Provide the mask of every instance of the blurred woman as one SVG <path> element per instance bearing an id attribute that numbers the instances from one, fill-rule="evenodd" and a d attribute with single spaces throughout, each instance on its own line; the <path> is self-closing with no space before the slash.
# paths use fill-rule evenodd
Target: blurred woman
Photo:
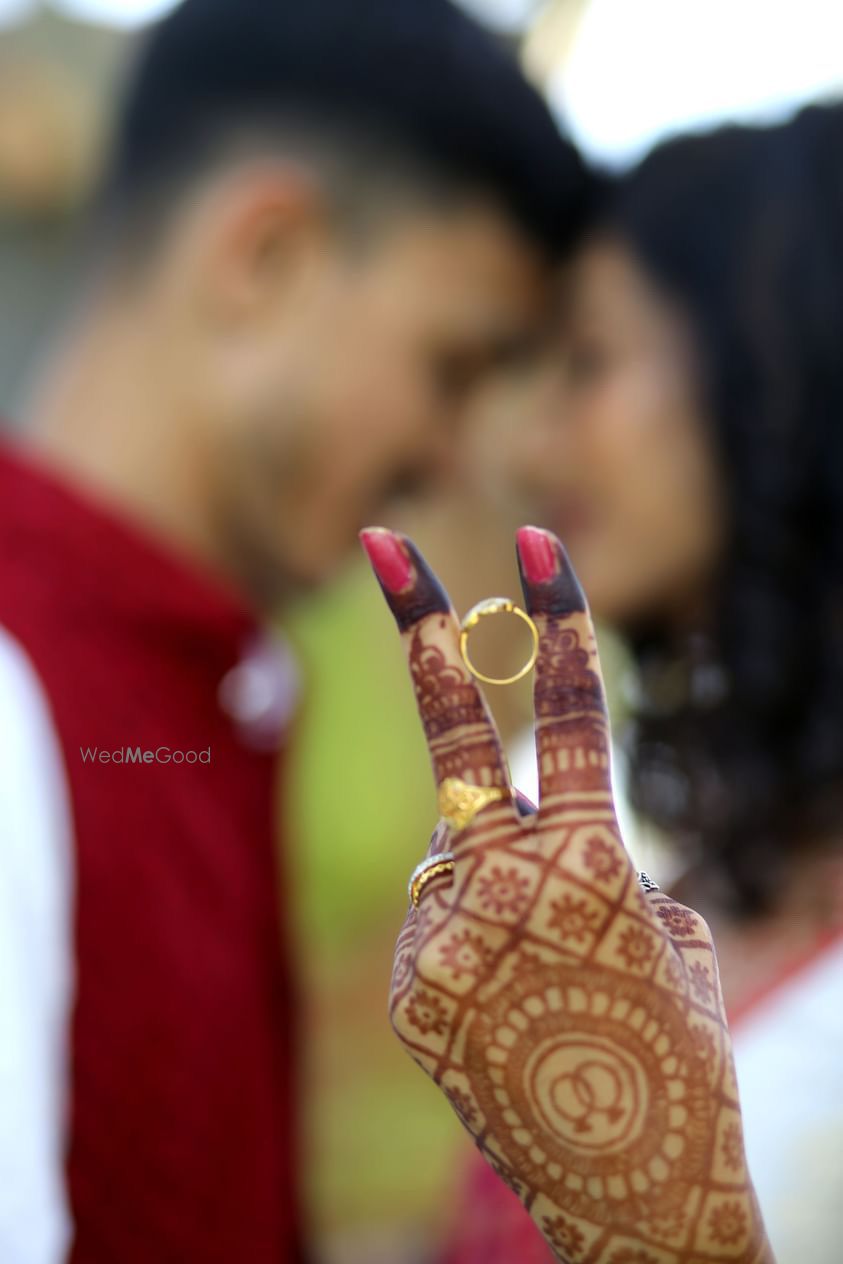
<path id="1" fill-rule="evenodd" d="M 635 808 L 674 841 L 684 869 L 671 893 L 705 914 L 714 932 L 734 1039 L 750 1166 L 779 1264 L 839 1262 L 843 1209 L 843 859 L 843 106 L 807 108 L 786 125 L 766 129 L 732 128 L 664 144 L 628 175 L 607 188 L 591 229 L 570 270 L 563 353 L 536 424 L 518 431 L 506 460 L 539 519 L 563 537 L 596 613 L 624 633 L 637 667 L 627 746 L 629 794 Z M 548 1254 L 506 1191 L 494 1192 L 479 1172 L 477 1179 L 499 1212 L 478 1215 L 453 1261 L 544 1261 Z"/>

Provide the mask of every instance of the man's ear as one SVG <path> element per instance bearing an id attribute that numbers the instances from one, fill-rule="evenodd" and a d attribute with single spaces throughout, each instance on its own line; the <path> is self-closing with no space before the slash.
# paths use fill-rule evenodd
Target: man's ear
<path id="1" fill-rule="evenodd" d="M 286 282 L 293 280 L 326 228 L 326 210 L 322 193 L 312 175 L 294 163 L 262 163 L 240 168 L 210 191 L 197 210 L 196 230 L 190 250 L 201 304 L 216 322 L 234 324 L 260 317 L 279 301 Z"/>

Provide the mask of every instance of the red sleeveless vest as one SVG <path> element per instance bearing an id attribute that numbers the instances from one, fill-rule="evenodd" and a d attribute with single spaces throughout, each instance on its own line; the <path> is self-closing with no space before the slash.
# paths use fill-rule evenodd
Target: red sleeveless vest
<path id="1" fill-rule="evenodd" d="M 26 650 L 46 690 L 64 757 L 73 806 L 75 987 L 70 1056 L 71 1085 L 67 1179 L 75 1227 L 72 1264 L 286 1264 L 301 1260 L 297 1224 L 293 998 L 285 943 L 277 912 L 279 888 L 274 839 L 278 753 L 251 748 L 218 700 L 219 685 L 260 629 L 236 596 L 103 507 L 89 501 L 26 458 L 0 448 L 0 621 Z M 138 763 L 84 759 L 81 750 L 141 750 Z M 208 752 L 210 762 L 178 762 L 181 752 Z"/>

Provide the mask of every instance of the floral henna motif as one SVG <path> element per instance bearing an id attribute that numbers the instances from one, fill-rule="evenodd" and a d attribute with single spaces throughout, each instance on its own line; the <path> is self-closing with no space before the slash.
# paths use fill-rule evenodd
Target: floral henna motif
<path id="1" fill-rule="evenodd" d="M 714 989 L 709 969 L 700 962 L 694 962 L 688 972 L 693 991 L 697 998 L 706 1005 L 710 1004 L 714 994 Z"/>
<path id="2" fill-rule="evenodd" d="M 567 1259 L 575 1262 L 581 1254 L 585 1243 L 585 1239 L 581 1231 L 571 1222 L 561 1215 L 552 1217 L 548 1216 L 543 1217 L 542 1225 L 545 1236 L 551 1244 L 555 1248 Z"/>
<path id="3" fill-rule="evenodd" d="M 733 1172 L 740 1169 L 743 1160 L 744 1146 L 742 1131 L 738 1123 L 732 1123 L 725 1128 L 722 1136 L 721 1149 L 724 1165 Z"/>
<path id="4" fill-rule="evenodd" d="M 698 919 L 687 909 L 676 903 L 669 902 L 660 905 L 657 910 L 657 915 L 664 924 L 669 934 L 675 938 L 686 938 L 698 933 Z"/>
<path id="5" fill-rule="evenodd" d="M 526 906 L 530 884 L 528 879 L 519 873 L 516 867 L 511 867 L 504 871 L 501 867 L 495 866 L 488 875 L 481 876 L 477 882 L 477 896 L 480 907 L 499 916 L 506 913 L 516 916 L 520 915 Z"/>
<path id="6" fill-rule="evenodd" d="M 682 1232 L 687 1222 L 687 1214 L 681 1210 L 672 1210 L 665 1207 L 659 1215 L 652 1217 L 646 1227 L 653 1237 L 661 1239 L 668 1238 L 674 1238 Z"/>
<path id="7" fill-rule="evenodd" d="M 708 1226 L 712 1241 L 721 1245 L 732 1245 L 738 1243 L 745 1237 L 748 1227 L 748 1219 L 745 1211 L 738 1201 L 727 1201 L 712 1210 L 708 1218 Z"/>
<path id="8" fill-rule="evenodd" d="M 590 907 L 585 899 L 578 899 L 566 894 L 559 900 L 551 901 L 550 906 L 551 913 L 547 920 L 548 927 L 557 931 L 562 941 L 582 942 L 587 940 L 600 922 L 600 915 Z"/>
<path id="9" fill-rule="evenodd" d="M 444 1034 L 447 1029 L 447 1011 L 442 1001 L 434 994 L 423 989 L 418 991 L 408 999 L 406 1007 L 406 1020 L 423 1035 L 431 1033 L 438 1035 Z"/>
<path id="10" fill-rule="evenodd" d="M 442 967 L 449 971 L 454 979 L 458 980 L 464 975 L 479 976 L 494 958 L 494 954 L 480 935 L 465 929 L 451 934 L 447 942 L 439 946 L 438 950 Z"/>
<path id="11" fill-rule="evenodd" d="M 629 969 L 645 971 L 656 953 L 656 944 L 652 935 L 644 929 L 639 927 L 628 927 L 618 939 L 617 952 Z"/>
<path id="12" fill-rule="evenodd" d="M 582 862 L 586 869 L 590 871 L 595 880 L 602 882 L 608 881 L 620 874 L 622 867 L 622 863 L 616 848 L 599 835 L 595 834 L 586 841 L 583 851 Z"/>

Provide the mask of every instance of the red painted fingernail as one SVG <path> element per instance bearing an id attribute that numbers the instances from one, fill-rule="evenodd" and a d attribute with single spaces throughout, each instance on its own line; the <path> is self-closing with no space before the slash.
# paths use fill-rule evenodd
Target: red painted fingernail
<path id="1" fill-rule="evenodd" d="M 547 582 L 559 573 L 559 565 L 556 550 L 551 539 L 546 532 L 531 526 L 524 526 L 517 531 L 517 545 L 524 573 L 528 581 L 535 584 Z"/>
<path id="2" fill-rule="evenodd" d="M 409 586 L 413 577 L 413 573 L 409 558 L 400 540 L 391 533 L 382 528 L 371 528 L 360 532 L 360 539 L 378 578 L 384 587 L 391 593 L 399 593 Z"/>

